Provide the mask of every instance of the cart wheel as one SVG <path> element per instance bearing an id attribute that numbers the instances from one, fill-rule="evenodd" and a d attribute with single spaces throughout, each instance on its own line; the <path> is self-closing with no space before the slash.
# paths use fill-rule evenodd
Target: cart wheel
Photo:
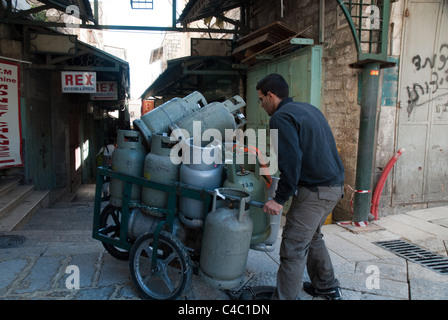
<path id="1" fill-rule="evenodd" d="M 152 267 L 152 259 L 154 236 L 153 232 L 142 235 L 136 240 L 131 249 L 130 254 L 130 271 L 133 282 L 142 298 L 147 299 L 175 299 L 182 294 L 185 288 L 189 286 L 192 274 L 192 265 L 191 260 L 187 251 L 179 239 L 170 233 L 162 230 L 159 234 L 157 244 L 157 260 L 155 264 L 155 268 Z"/>
<path id="2" fill-rule="evenodd" d="M 120 235 L 121 219 L 121 215 L 120 208 L 114 206 L 110 204 L 105 207 L 101 213 L 100 218 L 100 229 L 107 228 L 108 232 L 104 234 L 108 236 L 108 237 L 118 239 Z M 120 260 L 129 260 L 129 251 L 120 248 L 104 242 L 102 242 L 103 245 L 108 252 L 114 257 Z"/>

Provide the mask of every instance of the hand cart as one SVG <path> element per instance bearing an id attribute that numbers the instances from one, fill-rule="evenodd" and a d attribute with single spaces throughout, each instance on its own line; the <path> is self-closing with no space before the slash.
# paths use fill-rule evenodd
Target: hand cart
<path id="1" fill-rule="evenodd" d="M 139 177 L 131 176 L 113 171 L 103 167 L 97 167 L 97 174 L 92 237 L 102 242 L 107 251 L 117 259 L 128 260 L 132 280 L 141 297 L 147 299 L 177 299 L 190 284 L 193 271 L 193 265 L 189 250 L 173 233 L 174 218 L 177 206 L 177 195 L 202 201 L 204 205 L 204 221 L 214 195 L 214 190 L 203 189 L 180 183 L 170 186 Z M 130 209 L 141 207 L 163 214 L 164 218 L 159 221 L 154 229 L 139 236 L 135 241 L 131 241 L 128 236 L 128 229 Z M 162 191 L 168 194 L 167 208 L 149 207 L 135 203 L 131 203 L 130 197 L 133 184 Z M 105 177 L 123 181 L 123 195 L 121 208 L 109 204 L 101 211 L 102 193 L 102 186 Z M 263 203 L 250 201 L 249 205 L 262 207 Z"/>

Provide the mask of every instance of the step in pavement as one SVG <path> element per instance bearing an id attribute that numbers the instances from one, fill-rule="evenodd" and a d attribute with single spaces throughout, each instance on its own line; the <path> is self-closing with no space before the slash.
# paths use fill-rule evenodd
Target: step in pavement
<path id="1" fill-rule="evenodd" d="M 2 179 L 0 182 L 0 232 L 15 230 L 20 229 L 32 216 L 39 208 L 48 206 L 50 193 L 49 191 L 35 191 L 33 185 L 20 185 L 18 179 Z"/>

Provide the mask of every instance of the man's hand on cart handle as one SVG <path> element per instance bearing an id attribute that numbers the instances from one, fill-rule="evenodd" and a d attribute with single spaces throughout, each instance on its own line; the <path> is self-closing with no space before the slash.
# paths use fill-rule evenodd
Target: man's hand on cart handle
<path id="1" fill-rule="evenodd" d="M 263 207 L 263 211 L 271 215 L 279 215 L 281 211 L 283 208 L 283 206 L 277 203 L 275 200 L 271 199 L 265 203 Z"/>

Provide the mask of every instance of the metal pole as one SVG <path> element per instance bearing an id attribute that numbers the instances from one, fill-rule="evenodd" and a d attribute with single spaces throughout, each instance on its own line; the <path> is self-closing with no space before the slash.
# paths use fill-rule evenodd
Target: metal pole
<path id="1" fill-rule="evenodd" d="M 172 3 L 172 26 L 173 28 L 176 27 L 176 23 L 177 19 L 176 15 L 177 13 L 177 5 L 176 0 L 173 0 Z"/>
<path id="2" fill-rule="evenodd" d="M 376 114 L 378 99 L 379 78 L 380 70 L 380 62 L 372 62 L 365 65 L 363 71 L 361 108 L 359 133 L 358 150 L 356 177 L 356 182 L 354 194 L 353 222 L 367 222 L 370 211 L 371 199 L 372 177 L 372 173 L 375 145 L 376 119 Z"/>

